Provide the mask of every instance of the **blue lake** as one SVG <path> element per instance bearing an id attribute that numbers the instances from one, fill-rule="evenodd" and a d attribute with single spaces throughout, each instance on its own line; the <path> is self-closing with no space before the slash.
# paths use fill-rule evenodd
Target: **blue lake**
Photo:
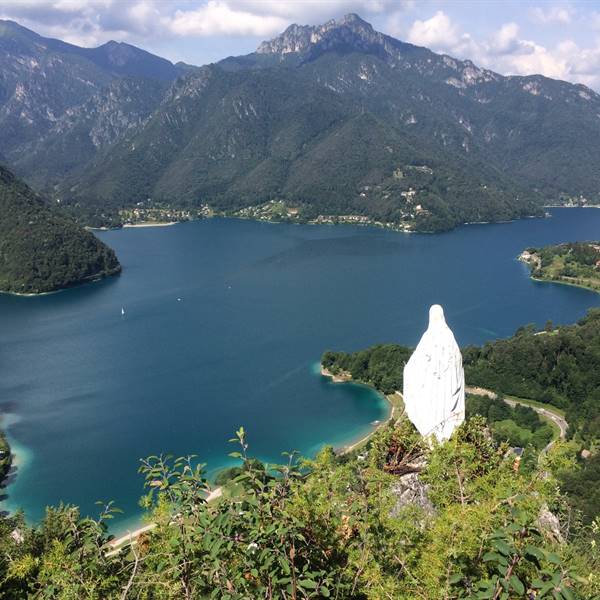
<path id="1" fill-rule="evenodd" d="M 313 455 L 325 442 L 340 446 L 364 434 L 389 411 L 384 400 L 369 389 L 349 384 L 335 385 L 318 375 L 315 366 L 325 349 L 356 350 L 381 341 L 415 345 L 426 325 L 429 304 L 442 303 L 460 346 L 511 335 L 521 324 L 574 323 L 592 306 L 600 306 L 600 295 L 573 287 L 530 281 L 526 267 L 514 259 L 525 247 L 565 241 L 600 238 L 600 209 L 553 209 L 553 218 L 524 220 L 505 224 L 468 226 L 442 235 L 407 235 L 370 228 L 280 225 L 237 220 L 215 219 L 161 228 L 129 229 L 98 234 L 117 251 L 125 271 L 119 278 L 33 299 L 0 295 L 0 410 L 7 415 L 4 422 L 21 461 L 16 480 L 8 488 L 4 508 L 23 507 L 31 521 L 41 518 L 45 506 L 62 500 L 80 505 L 84 512 L 95 513 L 94 501 L 112 499 L 126 511 L 116 530 L 136 519 L 143 486 L 137 471 L 140 457 L 156 453 L 197 454 L 212 472 L 229 464 L 227 441 L 241 424 L 247 429 L 253 454 L 273 462 L 287 449 Z"/>

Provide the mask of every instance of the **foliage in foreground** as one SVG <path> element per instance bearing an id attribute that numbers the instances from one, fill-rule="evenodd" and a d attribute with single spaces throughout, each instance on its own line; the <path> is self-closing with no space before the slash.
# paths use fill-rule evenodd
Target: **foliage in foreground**
<path id="1" fill-rule="evenodd" d="M 220 501 L 207 504 L 204 499 L 209 488 L 200 466 L 191 458 L 151 457 L 141 462 L 148 492 L 141 500 L 147 515 L 157 525 L 130 548 L 111 553 L 106 526 L 115 509 L 108 503 L 97 521 L 80 517 L 76 508 L 67 506 L 50 509 L 38 529 L 25 527 L 22 515 L 0 519 L 0 598 L 121 599 L 303 599 L 334 598 L 351 600 L 485 598 L 591 598 L 600 593 L 600 556 L 591 530 L 571 530 L 550 460 L 532 475 L 515 471 L 504 446 L 495 445 L 480 417 L 467 421 L 447 444 L 428 448 L 406 419 L 375 434 L 366 455 L 339 457 L 328 447 L 310 462 L 288 454 L 285 464 L 266 469 L 249 457 L 245 431 L 237 431 L 241 474 L 226 486 Z M 424 486 L 429 505 L 402 501 L 405 486 Z M 542 525 L 538 515 L 549 509 L 562 518 L 559 531 Z"/>

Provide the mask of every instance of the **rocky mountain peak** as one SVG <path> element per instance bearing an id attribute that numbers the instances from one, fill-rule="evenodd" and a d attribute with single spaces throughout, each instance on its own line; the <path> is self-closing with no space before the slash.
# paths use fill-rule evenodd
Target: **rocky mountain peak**
<path id="1" fill-rule="evenodd" d="M 0 50 L 22 54 L 27 54 L 38 51 L 40 49 L 46 49 L 45 39 L 34 32 L 24 27 L 13 21 L 0 19 Z"/>
<path id="2" fill-rule="evenodd" d="M 350 13 L 339 19 L 333 19 L 323 24 L 314 26 L 293 24 L 288 27 L 282 34 L 271 40 L 261 43 L 256 52 L 260 54 L 275 54 L 304 53 L 319 45 L 329 48 L 339 45 L 354 45 L 358 48 L 363 48 L 365 44 L 383 44 L 385 39 L 384 35 L 375 31 L 371 25 L 354 13 Z"/>
<path id="3" fill-rule="evenodd" d="M 119 67 L 123 67 L 133 61 L 140 62 L 150 55 L 145 51 L 123 42 L 118 42 L 111 40 L 94 50 L 97 55 L 105 57 L 109 64 Z M 164 60 L 155 56 L 155 60 Z"/>
<path id="4" fill-rule="evenodd" d="M 362 28 L 371 31 L 373 31 L 371 24 L 362 19 L 360 16 L 355 13 L 348 13 L 339 19 L 331 21 L 336 25 L 340 27 L 344 27 L 344 26 L 358 29 Z"/>

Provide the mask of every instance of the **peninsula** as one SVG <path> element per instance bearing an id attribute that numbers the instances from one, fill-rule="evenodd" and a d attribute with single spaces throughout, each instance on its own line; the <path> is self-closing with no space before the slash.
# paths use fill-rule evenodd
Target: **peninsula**
<path id="1" fill-rule="evenodd" d="M 0 277 L 0 291 L 24 295 L 32 295 L 60 290 L 78 284 L 96 280 L 120 272 L 121 267 L 115 253 L 90 232 L 85 230 L 68 216 L 47 203 L 31 189 L 6 169 L 0 166 Z"/>
<path id="2" fill-rule="evenodd" d="M 551 245 L 540 248 L 528 248 L 519 255 L 519 259 L 530 267 L 532 279 L 575 285 L 600 292 L 600 242 L 571 242 L 557 245 Z"/>

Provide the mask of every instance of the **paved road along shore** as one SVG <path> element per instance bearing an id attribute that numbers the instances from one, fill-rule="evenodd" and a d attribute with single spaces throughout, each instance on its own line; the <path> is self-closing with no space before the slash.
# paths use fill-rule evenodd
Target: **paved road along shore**
<path id="1" fill-rule="evenodd" d="M 527 399 L 518 399 L 513 397 L 503 398 L 505 403 L 512 407 L 518 404 L 531 408 L 540 415 L 550 420 L 558 426 L 560 432 L 558 437 L 563 440 L 566 436 L 568 424 L 565 418 L 559 413 L 553 410 L 551 406 L 542 407 L 531 404 Z M 491 390 L 484 388 L 467 386 L 465 390 L 467 393 L 475 395 L 486 396 L 492 399 L 497 399 L 498 395 Z M 542 451 L 546 453 L 555 442 L 553 439 Z"/>

